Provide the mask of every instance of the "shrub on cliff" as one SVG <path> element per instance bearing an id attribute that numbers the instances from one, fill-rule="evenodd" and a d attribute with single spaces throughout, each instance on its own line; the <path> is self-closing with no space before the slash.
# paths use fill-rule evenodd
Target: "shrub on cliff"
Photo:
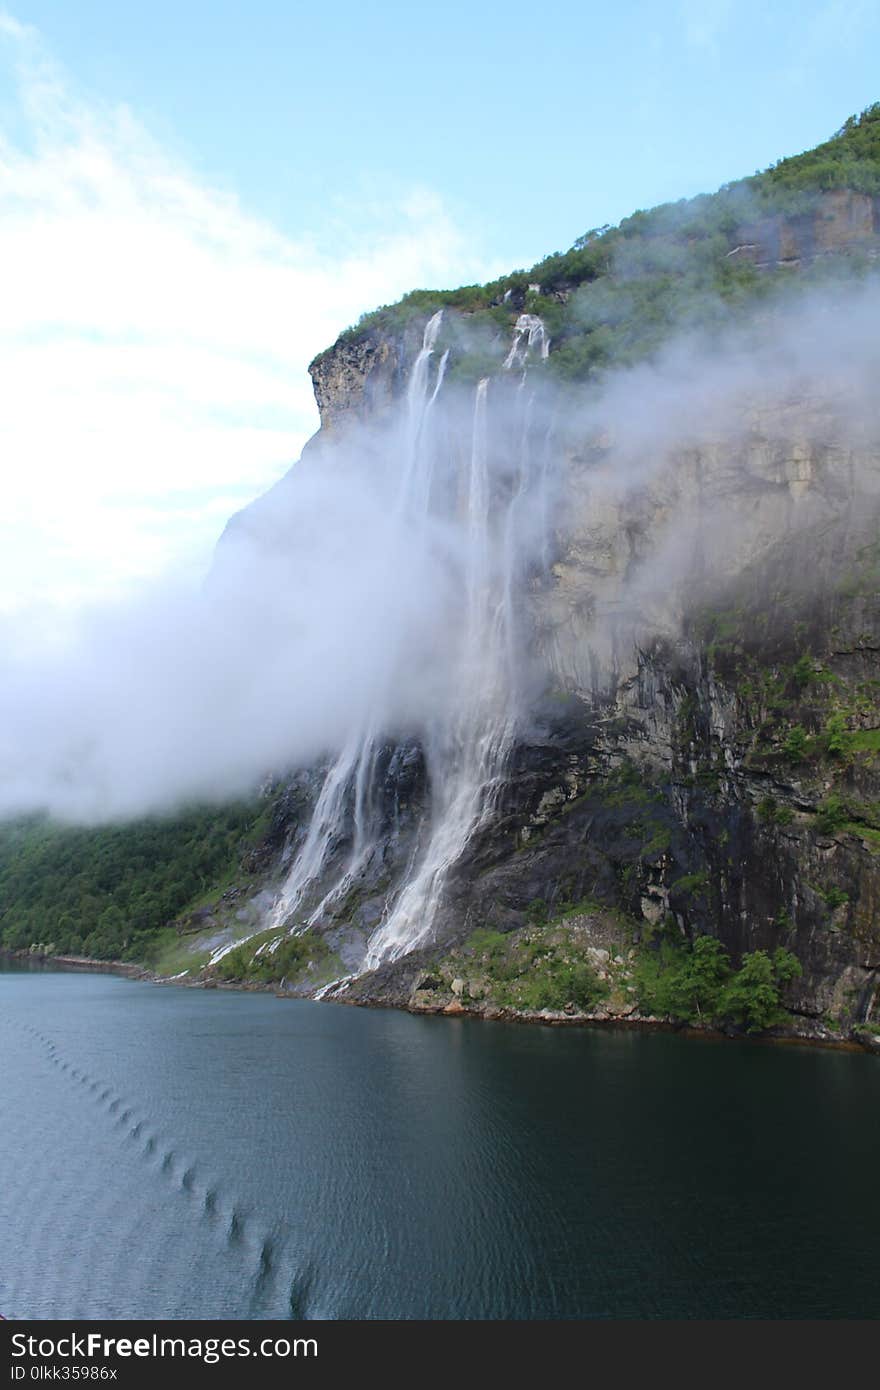
<path id="1" fill-rule="evenodd" d="M 640 1006 L 645 1011 L 662 1017 L 667 1016 L 686 1023 L 708 1022 L 716 1017 L 721 994 L 731 972 L 728 954 L 720 942 L 710 936 L 697 937 L 692 947 L 668 941 L 662 943 L 658 950 L 643 954 L 636 971 L 636 985 Z"/>
<path id="2" fill-rule="evenodd" d="M 712 937 L 700 936 L 691 945 L 666 939 L 658 948 L 644 951 L 636 969 L 635 981 L 640 1008 L 646 1012 L 687 1024 L 732 1023 L 745 1027 L 751 1032 L 761 1031 L 781 1021 L 785 1014 L 781 1001 L 781 987 L 801 973 L 800 963 L 789 951 L 779 948 L 770 956 L 765 950 L 745 954 L 739 970 L 733 971 L 727 952 L 721 943 Z"/>
<path id="3" fill-rule="evenodd" d="M 719 1013 L 723 1018 L 745 1026 L 749 1032 L 761 1031 L 778 1023 L 786 1016 L 780 1002 L 780 987 L 801 974 L 800 962 L 791 953 L 779 947 L 771 956 L 765 951 L 759 950 L 745 955 L 740 968 L 732 977 L 723 990 L 719 1003 Z"/>

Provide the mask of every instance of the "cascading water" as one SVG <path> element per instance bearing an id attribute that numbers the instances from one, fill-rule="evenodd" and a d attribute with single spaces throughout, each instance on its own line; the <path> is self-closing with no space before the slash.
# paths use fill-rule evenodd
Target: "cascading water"
<path id="1" fill-rule="evenodd" d="M 381 709 L 371 709 L 365 721 L 352 734 L 339 756 L 328 769 L 302 846 L 273 909 L 272 925 L 288 924 L 308 893 L 320 880 L 336 846 L 345 832 L 348 809 L 353 794 L 353 842 L 349 859 L 341 875 L 299 925 L 301 930 L 319 920 L 331 903 L 343 895 L 366 864 L 375 845 L 372 832 L 377 759 L 381 746 Z M 424 329 L 422 348 L 416 358 L 409 380 L 403 434 L 403 467 L 395 506 L 398 522 L 411 525 L 423 524 L 430 500 L 430 452 L 421 446 L 424 421 L 438 394 L 445 372 L 449 351 L 443 353 L 432 389 L 428 372 L 442 321 L 442 309 L 431 318 Z M 389 672 L 393 672 L 394 661 L 388 661 Z"/>
<path id="2" fill-rule="evenodd" d="M 546 517 L 547 449 L 534 464 L 531 457 L 532 402 L 521 386 L 515 393 L 516 436 L 500 448 L 490 429 L 490 382 L 485 378 L 477 385 L 471 418 L 469 447 L 458 466 L 456 524 L 462 558 L 450 687 L 456 693 L 449 709 L 420 731 L 431 805 L 408 871 L 368 942 L 363 969 L 403 956 L 430 938 L 451 872 L 475 835 L 492 817 L 514 739 L 520 703 L 516 599 L 523 560 L 518 543 L 523 517 Z M 378 774 L 384 734 L 381 692 L 369 714 L 328 769 L 306 835 L 273 912 L 273 924 L 297 931 L 317 922 L 353 887 L 380 848 Z M 403 430 L 403 459 L 395 507 L 398 523 L 426 540 L 433 508 L 450 495 L 449 455 L 440 460 L 446 476 L 435 478 L 439 453 L 431 416 L 444 379 L 448 352 L 431 372 L 443 311 L 429 321 L 409 379 Z M 531 346 L 546 356 L 547 338 L 540 320 L 526 314 L 517 321 L 514 342 L 504 366 L 524 365 Z M 351 843 L 343 866 L 327 889 L 323 882 L 339 845 Z M 388 680 L 393 681 L 403 652 L 387 652 Z M 319 884 L 324 894 L 314 906 Z"/>
<path id="3" fill-rule="evenodd" d="M 365 965 L 369 968 L 409 952 L 430 935 L 450 868 L 458 861 L 474 833 L 490 814 L 514 728 L 514 693 L 507 680 L 512 633 L 505 610 L 505 583 L 494 584 L 486 423 L 488 381 L 484 379 L 477 385 L 465 517 L 467 541 L 466 555 L 465 612 L 457 684 L 461 697 L 448 723 L 426 733 L 426 757 L 431 779 L 431 831 L 425 851 L 387 919 L 370 938 Z"/>
<path id="4" fill-rule="evenodd" d="M 525 365 L 528 353 L 533 348 L 537 348 L 541 359 L 546 359 L 549 353 L 550 341 L 543 322 L 538 316 L 530 314 L 520 314 L 516 322 L 512 344 L 504 364 L 506 370 L 518 365 Z"/>

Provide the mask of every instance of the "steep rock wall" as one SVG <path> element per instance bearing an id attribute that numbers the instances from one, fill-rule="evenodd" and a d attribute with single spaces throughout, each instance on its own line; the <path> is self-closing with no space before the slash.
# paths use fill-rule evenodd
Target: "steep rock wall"
<path id="1" fill-rule="evenodd" d="M 640 469 L 609 433 L 565 438 L 566 520 L 549 573 L 537 577 L 529 600 L 536 651 L 547 673 L 546 692 L 516 750 L 496 820 L 468 847 L 437 925 L 437 951 L 481 928 L 515 932 L 533 918 L 536 903 L 552 915 L 586 899 L 626 913 L 637 939 L 667 924 L 686 936 L 715 934 L 738 961 L 746 951 L 784 946 L 800 959 L 804 974 L 788 988 L 787 1003 L 815 1029 L 836 1035 L 875 1019 L 880 961 L 880 551 L 880 431 L 862 419 L 854 429 L 850 400 L 838 389 L 750 398 L 736 430 L 640 459 Z M 337 347 L 314 370 L 326 435 L 387 406 L 398 393 L 413 346 L 402 339 Z M 405 1003 L 424 996 L 422 976 L 437 952 L 423 952 L 355 981 L 348 994 L 364 1001 Z M 345 904 L 327 931 L 350 930 L 379 903 L 381 885 L 371 884 Z"/>

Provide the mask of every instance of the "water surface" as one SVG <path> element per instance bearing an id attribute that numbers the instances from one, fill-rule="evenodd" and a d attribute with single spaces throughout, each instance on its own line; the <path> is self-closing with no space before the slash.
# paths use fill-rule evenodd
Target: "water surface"
<path id="1" fill-rule="evenodd" d="M 880 1223 L 875 1181 L 880 1163 L 880 1064 L 868 1054 L 695 1041 L 667 1034 L 527 1027 L 364 1010 L 255 995 L 156 986 L 103 975 L 9 970 L 0 974 L 0 1312 L 16 1318 L 199 1318 L 875 1317 Z"/>

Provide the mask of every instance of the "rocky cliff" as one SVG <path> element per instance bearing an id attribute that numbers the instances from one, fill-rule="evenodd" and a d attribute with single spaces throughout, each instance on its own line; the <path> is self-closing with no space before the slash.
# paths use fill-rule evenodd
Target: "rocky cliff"
<path id="1" fill-rule="evenodd" d="M 496 820 L 461 862 L 439 929 L 439 947 L 361 977 L 347 991 L 353 998 L 451 1010 L 487 1009 L 486 958 L 466 945 L 476 929 L 519 934 L 566 921 L 583 951 L 626 962 L 633 945 L 662 930 L 718 937 L 736 962 L 749 952 L 787 948 L 799 959 L 804 973 L 787 987 L 787 1003 L 811 1035 L 840 1036 L 876 1020 L 876 986 L 880 964 L 880 547 L 880 453 L 876 434 L 854 438 L 847 392 L 815 390 L 806 397 L 753 396 L 736 433 L 660 456 L 641 485 L 619 486 L 620 451 L 609 436 L 566 440 L 570 503 L 560 551 L 529 603 L 549 686 L 513 759 Z M 403 347 L 365 343 L 356 381 L 350 345 L 322 359 L 318 394 L 332 429 L 363 403 Z M 633 1014 L 625 971 L 615 1004 L 592 1009 L 596 1016 Z M 386 374 L 378 400 L 393 399 L 394 377 Z M 368 888 L 347 907 L 353 918 L 372 894 Z"/>
<path id="2" fill-rule="evenodd" d="M 538 949 L 592 962 L 602 997 L 551 1009 L 556 1016 L 639 1017 L 635 968 L 639 952 L 664 935 L 690 942 L 707 935 L 721 941 L 734 965 L 752 952 L 790 951 L 803 969 L 783 990 L 798 1031 L 824 1037 L 872 1036 L 880 962 L 880 502 L 880 428 L 848 378 L 760 380 L 760 373 L 729 387 L 725 407 L 682 443 L 680 430 L 638 433 L 573 414 L 560 436 L 566 479 L 565 517 L 548 570 L 530 586 L 528 616 L 545 684 L 513 754 L 495 817 L 472 841 L 452 878 L 432 946 L 348 982 L 339 993 L 354 1000 L 489 1014 L 530 1002 L 496 986 L 498 937 L 506 937 L 507 975 L 518 952 Z M 325 443 L 390 410 L 405 388 L 424 322 L 417 319 L 391 330 L 375 325 L 345 337 L 312 366 Z M 317 928 L 344 970 L 362 962 L 365 937 L 382 912 L 388 887 L 412 853 L 426 796 L 420 749 L 388 747 L 384 761 L 387 849 L 381 869 L 363 877 Z M 876 200 L 848 192 L 828 195 L 808 216 L 730 228 L 731 254 L 759 265 L 801 264 L 860 245 L 876 252 Z M 276 843 L 293 852 L 315 788 L 276 816 Z"/>
<path id="3" fill-rule="evenodd" d="M 408 389 L 428 315 L 446 308 L 440 350 L 457 389 L 507 368 L 519 314 L 552 336 L 549 358 L 528 360 L 563 483 L 547 551 L 519 599 L 536 680 L 498 794 L 450 874 L 429 944 L 365 971 L 365 944 L 418 850 L 430 803 L 429 775 L 418 739 L 386 745 L 370 769 L 381 809 L 380 851 L 312 920 L 284 971 L 267 972 L 261 937 L 206 971 L 230 980 L 262 979 L 301 994 L 335 982 L 335 997 L 425 1010 L 568 1019 L 676 1018 L 708 1023 L 701 1004 L 724 980 L 732 1026 L 780 1024 L 772 1003 L 782 991 L 788 1032 L 877 1046 L 880 1027 L 880 424 L 870 343 L 871 272 L 880 252 L 877 150 L 880 110 L 873 108 L 818 150 L 706 199 L 648 213 L 584 237 L 568 252 L 487 286 L 434 295 L 423 291 L 366 318 L 311 364 L 322 428 L 309 450 L 310 468 L 333 468 L 334 449 L 368 425 L 374 441 Z M 321 785 L 321 768 L 290 778 L 276 793 L 269 829 L 250 857 L 267 891 L 237 917 L 253 933 L 280 878 L 301 850 Z M 749 975 L 752 1002 L 736 1012 L 736 971 Z M 800 286 L 822 291 L 807 314 L 796 307 Z M 350 848 L 342 838 L 329 849 L 337 869 Z M 751 1007 L 764 988 L 768 1007 Z"/>
<path id="4" fill-rule="evenodd" d="M 317 765 L 274 770 L 258 796 L 226 808 L 196 808 L 173 820 L 91 830 L 19 823 L 0 838 L 1 944 L 13 949 L 140 961 L 166 977 L 432 1010 L 564 1020 L 647 1018 L 880 1044 L 880 408 L 877 396 L 880 238 L 880 105 L 853 119 L 826 144 L 711 196 L 639 213 L 488 285 L 412 293 L 364 317 L 310 366 L 322 427 L 285 479 L 229 523 L 211 582 L 218 607 L 266 602 L 265 643 L 287 623 L 298 662 L 297 623 L 321 629 L 311 660 L 322 678 L 319 716 L 288 755 Z M 400 920 L 399 905 L 427 863 L 429 881 Z"/>

